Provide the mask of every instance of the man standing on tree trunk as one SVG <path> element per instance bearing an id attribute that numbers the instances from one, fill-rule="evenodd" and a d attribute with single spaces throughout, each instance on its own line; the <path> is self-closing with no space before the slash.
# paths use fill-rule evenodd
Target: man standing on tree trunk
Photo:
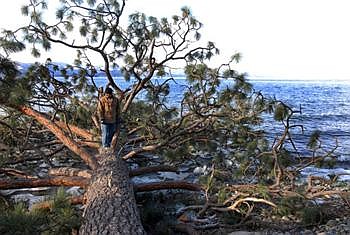
<path id="1" fill-rule="evenodd" d="M 104 95 L 100 98 L 97 109 L 99 117 L 101 122 L 102 142 L 102 147 L 106 148 L 110 148 L 113 137 L 115 133 L 119 132 L 119 100 L 113 95 L 113 91 L 111 88 L 107 87 L 105 90 Z"/>

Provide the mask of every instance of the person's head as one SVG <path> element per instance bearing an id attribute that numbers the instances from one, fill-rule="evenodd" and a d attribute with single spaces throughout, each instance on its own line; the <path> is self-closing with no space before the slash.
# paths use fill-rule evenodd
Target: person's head
<path id="1" fill-rule="evenodd" d="M 109 87 L 108 86 L 105 90 L 105 94 L 111 96 L 113 95 L 113 90 Z"/>

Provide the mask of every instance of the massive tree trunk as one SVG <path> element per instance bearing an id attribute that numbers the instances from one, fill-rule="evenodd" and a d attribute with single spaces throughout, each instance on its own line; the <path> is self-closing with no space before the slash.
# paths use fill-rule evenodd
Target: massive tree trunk
<path id="1" fill-rule="evenodd" d="M 79 233 L 86 235 L 111 234 L 131 235 L 146 234 L 140 220 L 139 212 L 137 207 L 133 189 L 129 176 L 129 172 L 126 163 L 121 159 L 114 156 L 112 152 L 101 154 L 100 168 L 99 166 L 94 173 L 87 191 L 85 195 L 86 203 L 86 207 L 83 216 L 84 221 Z"/>

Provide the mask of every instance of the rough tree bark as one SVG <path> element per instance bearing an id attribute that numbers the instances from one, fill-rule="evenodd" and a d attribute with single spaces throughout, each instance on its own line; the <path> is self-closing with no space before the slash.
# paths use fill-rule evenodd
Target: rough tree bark
<path id="1" fill-rule="evenodd" d="M 112 152 L 108 152 L 100 155 L 100 166 L 94 173 L 91 182 L 85 195 L 86 201 L 86 207 L 83 216 L 84 220 L 80 230 L 81 234 L 97 235 L 98 234 L 112 234 L 133 235 L 146 234 L 141 222 L 134 195 L 133 186 L 130 181 L 128 168 L 125 162 L 121 158 L 116 158 Z"/>

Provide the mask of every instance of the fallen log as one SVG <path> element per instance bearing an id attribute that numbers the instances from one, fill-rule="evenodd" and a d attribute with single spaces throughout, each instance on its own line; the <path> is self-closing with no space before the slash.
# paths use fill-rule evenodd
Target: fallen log
<path id="1" fill-rule="evenodd" d="M 54 168 L 49 170 L 49 175 L 58 176 L 79 176 L 87 178 L 91 178 L 93 171 L 85 169 L 74 168 L 70 167 L 62 167 L 58 168 Z M 142 167 L 137 169 L 131 170 L 130 171 L 128 176 L 133 177 L 151 173 L 158 172 L 177 172 L 177 168 L 172 166 L 164 165 L 157 165 L 159 166 Z"/>
<path id="2" fill-rule="evenodd" d="M 11 176 L 14 176 L 20 178 L 36 178 L 32 176 L 27 174 L 26 172 L 11 168 L 0 168 L 0 173 Z"/>
<path id="3" fill-rule="evenodd" d="M 70 167 L 62 167 L 58 168 L 53 168 L 48 171 L 48 174 L 51 176 L 65 176 L 69 177 L 76 176 L 83 177 L 89 179 L 90 179 L 93 172 L 93 171 L 87 169 L 83 169 Z"/>
<path id="4" fill-rule="evenodd" d="M 0 189 L 4 190 L 5 189 L 9 189 L 28 188 L 37 187 L 58 186 L 76 186 L 85 187 L 88 185 L 89 181 L 88 179 L 81 177 L 72 177 L 58 176 L 54 176 L 56 177 L 40 178 L 33 179 L 35 178 L 19 179 L 0 179 Z"/>

